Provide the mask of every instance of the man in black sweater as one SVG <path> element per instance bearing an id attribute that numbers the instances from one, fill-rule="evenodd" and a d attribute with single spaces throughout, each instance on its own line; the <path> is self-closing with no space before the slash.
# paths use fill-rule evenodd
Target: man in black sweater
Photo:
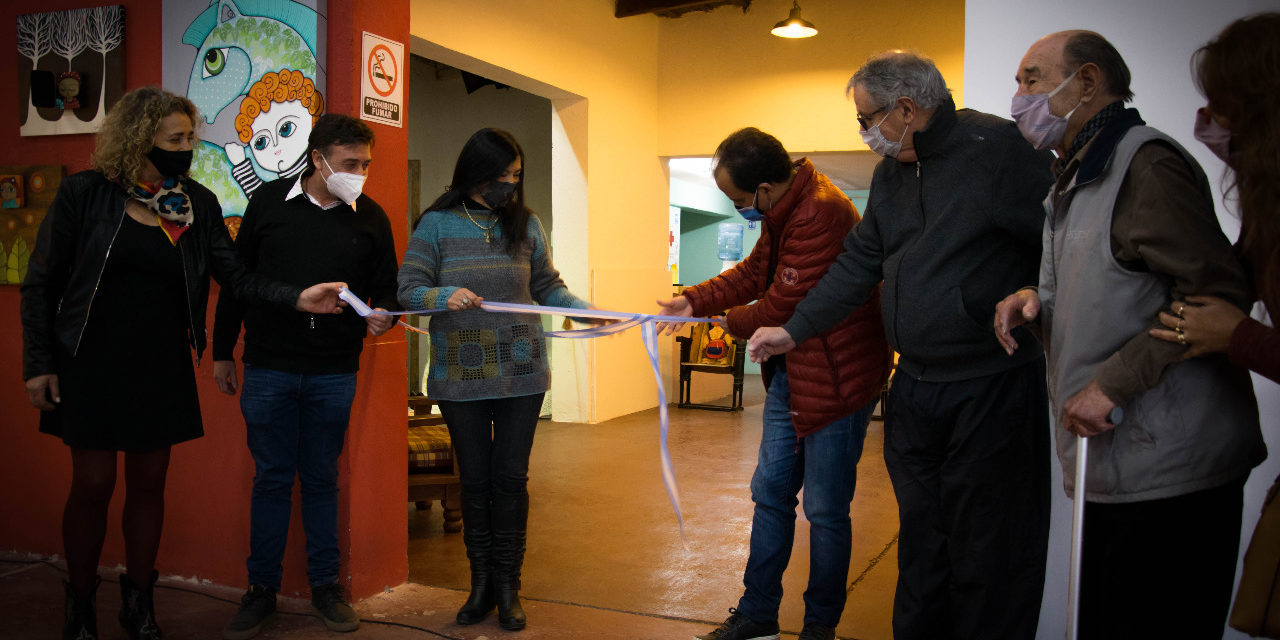
<path id="1" fill-rule="evenodd" d="M 227 640 L 243 640 L 254 636 L 272 619 L 282 576 L 282 561 L 292 505 L 291 498 L 295 475 L 299 478 L 312 602 L 329 630 L 353 631 L 360 621 L 344 597 L 339 578 L 337 534 L 338 458 L 342 450 L 356 385 L 356 373 L 366 331 L 377 337 L 393 326 L 392 316 L 359 317 L 352 312 L 326 317 L 293 311 L 243 306 L 225 290 L 219 296 L 215 320 L 213 351 L 217 384 L 224 393 L 235 394 L 237 383 L 233 352 L 242 320 L 245 327 L 244 384 L 241 402 L 249 447 L 256 466 L 251 507 L 250 555 L 247 561 L 250 586 L 236 615 L 223 632 Z M 361 191 L 370 164 L 373 132 L 356 118 L 328 113 L 318 119 L 309 137 L 308 168 L 297 178 L 280 179 L 258 188 L 246 209 L 235 243 L 249 270 L 289 284 L 302 285 L 325 281 L 345 281 L 352 292 L 378 309 L 395 307 L 397 263 L 389 220 L 380 206 Z"/>
<path id="2" fill-rule="evenodd" d="M 1035 636 L 1043 586 L 1049 519 L 1049 437 L 1044 358 L 1036 340 L 1024 333 L 1015 358 L 1006 355 L 990 328 L 996 302 L 1038 273 L 1044 215 L 1041 202 L 1051 183 L 1047 154 L 1034 151 L 1012 122 L 971 110 L 957 110 L 933 61 L 910 53 L 890 52 L 870 58 L 848 84 L 868 146 L 885 157 L 876 167 L 863 219 L 845 238 L 844 251 L 783 327 L 760 328 L 748 342 L 754 362 L 780 353 L 834 325 L 864 303 L 882 281 L 881 304 L 888 341 L 900 355 L 885 414 L 884 455 L 900 510 L 899 575 L 893 614 L 894 637 L 900 640 L 934 638 L 1031 639 Z"/>

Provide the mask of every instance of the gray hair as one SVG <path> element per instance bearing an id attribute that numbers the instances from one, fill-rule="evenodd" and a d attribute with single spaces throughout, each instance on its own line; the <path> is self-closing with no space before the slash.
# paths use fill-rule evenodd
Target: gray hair
<path id="1" fill-rule="evenodd" d="M 851 96 L 856 85 L 861 85 L 880 108 L 891 105 L 900 97 L 910 97 L 921 109 L 930 109 L 943 104 L 950 98 L 950 92 L 939 70 L 931 59 L 912 52 L 894 50 L 872 56 L 852 76 L 846 88 L 846 96 Z"/>

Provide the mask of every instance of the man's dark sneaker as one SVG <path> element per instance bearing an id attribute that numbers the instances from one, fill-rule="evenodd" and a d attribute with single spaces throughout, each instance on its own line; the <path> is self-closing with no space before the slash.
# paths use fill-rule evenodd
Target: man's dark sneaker
<path id="1" fill-rule="evenodd" d="M 274 620 L 276 608 L 276 590 L 262 585 L 252 585 L 242 597 L 241 605 L 233 618 L 225 628 L 223 634 L 224 640 L 248 640 L 256 635 Z"/>
<path id="2" fill-rule="evenodd" d="M 328 629 L 340 632 L 348 632 L 356 630 L 359 626 L 359 619 L 351 606 L 344 598 L 341 585 L 335 582 L 325 586 L 311 587 L 312 594 L 311 598 L 313 606 Z"/>
<path id="3" fill-rule="evenodd" d="M 825 626 L 817 623 L 805 623 L 797 640 L 836 640 L 835 628 Z"/>
<path id="4" fill-rule="evenodd" d="M 733 608 L 729 608 L 730 615 L 721 626 L 707 634 L 697 636 L 694 640 L 779 640 L 779 627 L 776 621 L 768 622 L 756 622 L 739 613 Z"/>

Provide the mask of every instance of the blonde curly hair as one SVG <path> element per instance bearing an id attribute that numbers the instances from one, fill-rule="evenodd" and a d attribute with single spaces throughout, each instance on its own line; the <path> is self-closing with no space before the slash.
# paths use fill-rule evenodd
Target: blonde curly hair
<path id="1" fill-rule="evenodd" d="M 105 117 L 101 131 L 97 134 L 95 148 L 91 158 L 91 165 L 110 179 L 130 184 L 136 182 L 147 154 L 154 145 L 154 137 L 161 121 L 171 114 L 182 113 L 188 116 L 195 127 L 200 121 L 200 114 L 193 102 L 187 98 L 150 85 L 127 93 L 119 99 Z"/>
<path id="2" fill-rule="evenodd" d="M 323 97 L 315 88 L 313 81 L 298 70 L 283 69 L 278 72 L 269 72 L 251 86 L 242 100 L 239 113 L 235 119 L 235 127 L 242 143 L 248 143 L 253 135 L 253 121 L 260 114 L 270 110 L 272 104 L 299 100 L 311 115 L 313 125 L 323 110 Z"/>

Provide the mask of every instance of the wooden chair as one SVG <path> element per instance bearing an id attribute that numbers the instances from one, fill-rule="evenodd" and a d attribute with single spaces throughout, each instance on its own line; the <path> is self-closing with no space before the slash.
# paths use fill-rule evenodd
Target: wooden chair
<path id="1" fill-rule="evenodd" d="M 410 396 L 407 403 L 412 413 L 408 418 L 409 471 L 408 476 L 408 500 L 423 510 L 430 508 L 430 502 L 439 500 L 444 513 L 444 530 L 452 534 L 462 530 L 460 478 L 448 431 L 441 416 L 433 415 L 431 410 L 435 403 L 425 396 Z"/>
<path id="2" fill-rule="evenodd" d="M 717 333 L 724 332 L 716 325 L 700 323 L 693 326 L 690 336 L 679 336 L 675 339 L 680 345 L 678 408 L 690 408 L 723 411 L 741 411 L 743 407 L 743 394 L 745 351 L 745 340 L 736 339 L 726 333 L 718 337 Z M 730 406 L 696 403 L 691 402 L 691 379 L 694 372 L 728 375 L 734 376 Z"/>

